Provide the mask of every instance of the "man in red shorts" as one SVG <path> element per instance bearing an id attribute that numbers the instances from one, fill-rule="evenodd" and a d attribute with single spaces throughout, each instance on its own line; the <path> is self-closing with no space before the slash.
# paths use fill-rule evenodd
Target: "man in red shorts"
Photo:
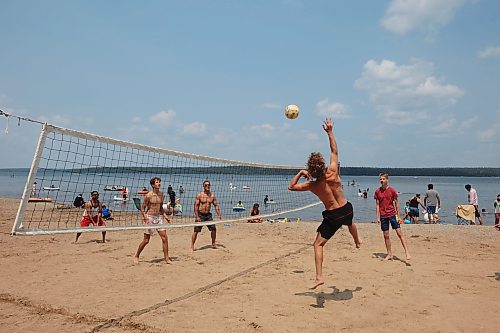
<path id="1" fill-rule="evenodd" d="M 96 191 L 91 191 L 91 200 L 84 204 L 84 210 L 82 219 L 80 225 L 82 227 L 87 227 L 91 224 L 93 225 L 104 226 L 106 225 L 102 218 L 102 205 L 99 199 L 99 193 Z M 102 231 L 102 243 L 106 243 L 105 242 L 106 231 Z M 82 233 L 80 232 L 76 234 L 75 244 L 79 238 Z"/>
<path id="2" fill-rule="evenodd" d="M 338 170 L 338 149 L 336 141 L 333 134 L 333 121 L 330 119 L 326 119 L 323 124 L 323 128 L 328 135 L 331 153 L 330 160 L 330 164 L 326 172 L 325 161 L 322 155 L 318 152 L 314 152 L 310 154 L 307 164 L 307 170 L 302 170 L 294 176 L 287 188 L 292 191 L 311 191 L 323 202 L 325 209 L 322 214 L 323 216 L 323 223 L 318 227 L 316 239 L 313 244 L 315 257 L 316 276 L 314 284 L 309 289 L 314 289 L 323 284 L 324 280 L 322 271 L 323 255 L 323 247 L 342 225 L 347 225 L 357 248 L 361 245 L 356 226 L 353 222 L 353 207 L 346 199 L 343 192 L 342 185 Z M 301 177 L 308 179 L 302 183 L 298 183 Z"/>

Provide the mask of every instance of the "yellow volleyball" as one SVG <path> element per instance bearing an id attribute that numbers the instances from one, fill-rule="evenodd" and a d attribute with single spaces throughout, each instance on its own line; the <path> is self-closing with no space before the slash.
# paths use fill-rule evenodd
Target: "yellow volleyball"
<path id="1" fill-rule="evenodd" d="M 296 105 L 288 105 L 285 109 L 284 111 L 285 115 L 288 119 L 295 119 L 298 117 L 299 113 L 299 107 Z"/>

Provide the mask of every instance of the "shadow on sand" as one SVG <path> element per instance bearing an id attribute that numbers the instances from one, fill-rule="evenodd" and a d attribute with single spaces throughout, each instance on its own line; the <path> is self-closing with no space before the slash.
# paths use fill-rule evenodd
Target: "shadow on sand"
<path id="1" fill-rule="evenodd" d="M 403 263 L 407 266 L 411 266 L 411 263 L 404 259 L 402 259 L 397 256 L 393 255 L 393 261 L 398 261 Z M 387 254 L 385 253 L 373 253 L 374 256 L 381 259 L 385 259 L 385 258 Z"/>
<path id="2" fill-rule="evenodd" d="M 206 245 L 198 248 L 196 248 L 196 251 L 211 249 L 215 249 L 212 247 L 212 245 Z M 218 243 L 217 242 L 215 250 L 216 249 L 219 248 L 227 248 L 222 244 Z"/>
<path id="3" fill-rule="evenodd" d="M 331 300 L 336 301 L 344 301 L 349 300 L 353 298 L 353 292 L 357 292 L 362 290 L 362 287 L 357 287 L 353 290 L 345 289 L 341 291 L 335 286 L 331 286 L 328 288 L 332 288 L 332 293 L 328 293 L 311 291 L 301 293 L 297 293 L 294 295 L 303 296 L 309 296 L 315 298 L 317 304 L 312 304 L 309 306 L 316 308 L 324 308 L 324 303 Z"/>
<path id="4" fill-rule="evenodd" d="M 164 262 L 164 258 L 157 258 L 149 260 L 144 260 L 144 262 L 154 264 L 162 263 Z M 170 256 L 170 260 L 175 261 L 179 261 L 178 257 L 174 257 Z"/>

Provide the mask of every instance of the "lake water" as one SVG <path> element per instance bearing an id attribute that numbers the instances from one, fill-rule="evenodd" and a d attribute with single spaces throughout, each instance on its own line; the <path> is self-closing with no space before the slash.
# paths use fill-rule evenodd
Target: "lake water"
<path id="1" fill-rule="evenodd" d="M 490 214 L 483 214 L 483 220 L 488 226 L 494 223 L 493 202 L 500 191 L 500 177 L 411 177 L 395 176 L 389 178 L 389 184 L 399 192 L 399 202 L 402 209 L 403 203 L 416 193 L 424 194 L 428 183 L 433 183 L 441 198 L 442 208 L 439 214 L 443 222 L 456 224 L 455 207 L 459 204 L 467 204 L 467 192 L 463 186 L 470 183 L 478 192 L 480 208 L 487 210 Z M 379 185 L 378 177 L 368 176 L 352 176 L 344 175 L 342 178 L 346 197 L 353 204 L 355 221 L 360 222 L 370 222 L 375 220 L 375 204 L 373 198 L 374 191 Z M 0 197 L 21 198 L 28 174 L 27 170 L 0 170 Z M 299 217 L 304 220 L 320 221 L 323 206 L 319 205 L 308 209 L 289 214 L 288 217 Z M 226 175 L 211 175 L 212 185 L 216 194 L 226 190 L 230 178 Z M 194 175 L 176 175 L 175 184 L 200 184 L 206 175 Z M 124 179 L 128 179 L 132 175 L 94 175 L 90 177 L 104 177 L 103 183 L 120 185 Z M 261 177 L 257 180 L 252 180 L 252 176 L 230 176 L 237 177 L 240 184 L 253 184 L 255 189 L 269 180 Z M 292 176 L 273 176 L 282 178 L 283 189 L 278 189 L 275 195 L 279 196 L 280 191 L 287 191 L 286 184 Z M 357 195 L 359 189 L 363 190 L 369 188 L 368 200 Z M 227 205 L 234 205 L 236 196 L 225 202 L 220 202 L 221 207 Z M 262 201 L 259 191 L 259 198 L 250 196 L 247 201 L 252 202 Z M 310 193 L 297 193 L 297 198 L 310 198 Z M 82 187 L 77 190 L 86 193 L 92 191 L 90 187 Z M 113 208 L 129 210 L 134 209 L 132 205 Z M 64 201 L 71 202 L 75 191 L 71 189 L 67 191 L 73 196 Z M 357 186 L 348 186 L 348 181 L 352 181 L 354 178 Z M 81 183 L 87 182 L 90 176 L 86 176 Z M 185 207 L 191 207 L 192 203 L 187 201 Z M 142 187 L 144 182 L 136 184 L 138 188 Z M 199 191 L 198 187 L 191 192 Z M 49 186 L 48 183 L 41 186 Z M 145 178 L 150 176 L 145 174 Z"/>

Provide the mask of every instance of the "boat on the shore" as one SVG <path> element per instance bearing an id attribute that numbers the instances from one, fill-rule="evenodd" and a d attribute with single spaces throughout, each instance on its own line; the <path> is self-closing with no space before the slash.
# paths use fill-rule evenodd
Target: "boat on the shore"
<path id="1" fill-rule="evenodd" d="M 60 187 L 56 187 L 53 185 L 49 187 L 43 187 L 44 190 L 52 191 L 53 190 L 60 190 Z"/>
<path id="2" fill-rule="evenodd" d="M 104 191 L 122 191 L 124 187 L 125 186 L 117 185 L 107 185 L 104 187 Z"/>
<path id="3" fill-rule="evenodd" d="M 39 198 L 33 197 L 28 199 L 28 202 L 32 202 L 36 203 L 37 202 L 43 203 L 45 203 L 43 202 L 48 203 L 52 202 L 52 198 Z"/>

